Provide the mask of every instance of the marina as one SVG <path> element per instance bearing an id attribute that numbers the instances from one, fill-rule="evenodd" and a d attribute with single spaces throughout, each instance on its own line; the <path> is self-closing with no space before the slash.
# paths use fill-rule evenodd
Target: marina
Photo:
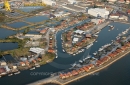
<path id="1" fill-rule="evenodd" d="M 54 59 L 51 63 L 49 60 L 47 62 L 43 58 L 43 62 L 45 61 L 45 65 L 38 64 L 34 61 L 38 61 L 36 58 L 33 62 L 35 63 L 29 70 L 25 70 L 21 71 L 21 70 L 11 73 L 7 74 L 7 76 L 12 76 L 10 77 L 2 77 L 0 81 L 2 85 L 10 85 L 8 84 L 15 85 L 25 85 L 35 81 L 37 81 L 33 84 L 40 85 L 38 84 L 49 83 L 54 83 L 63 85 L 67 84 L 68 85 L 83 85 L 87 83 L 87 85 L 94 85 L 98 84 L 103 85 L 101 84 L 110 85 L 125 85 L 121 83 L 116 82 L 116 84 L 113 84 L 113 82 L 119 80 L 119 82 L 121 81 L 121 77 L 117 78 L 110 76 L 101 74 L 105 71 L 102 69 L 107 69 L 105 73 L 110 72 L 108 71 L 112 68 L 108 68 L 108 66 L 110 67 L 114 65 L 119 61 L 116 61 L 122 57 L 120 56 L 118 51 L 123 50 L 119 53 L 123 56 L 126 54 L 123 52 L 129 51 L 129 45 L 128 43 L 127 45 L 128 47 L 124 47 L 115 52 L 114 51 L 116 50 L 112 49 L 111 51 L 111 47 L 117 49 L 118 45 L 120 48 L 120 45 L 115 44 L 115 39 L 120 40 L 126 39 L 126 37 L 125 36 L 130 32 L 126 28 L 130 27 L 129 24 L 119 23 L 114 22 L 110 23 L 109 21 L 102 24 L 96 25 L 89 30 L 82 34 L 86 36 L 89 41 L 88 35 L 85 35 L 90 33 L 94 34 L 96 34 L 91 36 L 98 37 L 94 40 L 95 41 L 90 43 L 86 46 L 82 46 L 84 47 L 80 48 L 75 52 L 71 54 L 73 55 L 67 54 L 67 49 L 64 49 L 64 39 L 62 36 L 63 33 L 77 26 L 81 25 L 85 22 L 89 21 L 89 19 L 85 20 L 83 19 L 87 19 L 82 17 L 80 18 L 75 17 L 73 22 L 73 20 L 68 23 L 69 19 L 72 17 L 68 17 L 70 18 L 64 20 L 63 24 L 55 27 L 54 25 L 56 21 L 61 22 L 60 20 L 53 20 L 54 18 L 49 18 L 52 20 L 48 20 L 49 19 L 48 15 L 47 17 L 43 15 L 39 16 L 29 17 L 24 17 L 24 13 L 21 10 L 21 14 L 23 14 L 23 15 L 19 15 L 17 16 L 23 17 L 25 18 L 21 18 L 25 20 L 21 21 L 30 24 L 28 28 L 28 26 L 23 26 L 26 24 L 22 24 L 18 26 L 15 25 L 18 23 L 12 23 L 9 27 L 3 26 L 3 28 L 14 30 L 15 29 L 13 28 L 22 27 L 17 30 L 16 28 L 15 30 L 17 31 L 12 31 L 18 33 L 19 30 L 24 29 L 21 31 L 25 32 L 24 28 L 31 29 L 42 27 L 51 27 L 51 30 L 58 28 L 58 31 L 56 31 L 55 35 L 52 35 L 49 41 L 49 47 L 52 48 L 50 51 L 51 53 L 53 50 L 55 57 L 54 55 Z M 121 73 L 114 71 L 110 73 L 110 75 L 114 72 L 115 74 L 112 75 L 116 76 L 120 74 L 124 74 L 127 72 L 122 72 L 122 70 L 126 69 L 126 66 L 122 66 L 122 63 L 124 63 L 124 60 L 123 62 L 118 65 L 111 69 L 118 69 L 123 73 Z M 10 46 L 0 46 L 0 51 L 3 50 L 10 50 L 18 48 L 19 44 L 18 46 L 13 45 Z M 114 56 L 117 54 L 114 53 L 118 53 L 117 56 L 115 57 L 107 57 L 103 55 L 108 55 L 112 50 Z M 5 36 L 3 39 L 9 36 L 10 32 L 6 33 L 1 31 L 0 35 Z M 32 72 L 39 72 L 46 73 L 46 76 L 45 74 L 41 76 L 37 76 Z M 79 35 L 75 36 L 71 38 L 79 38 L 79 42 L 83 38 Z M 100 69 L 100 75 L 91 77 L 93 74 L 97 74 L 94 72 L 99 72 Z M 43 41 L 41 42 L 44 42 L 46 36 L 44 37 L 45 34 L 42 34 L 43 38 L 42 36 Z M 121 59 L 126 59 L 125 61 L 129 61 L 129 57 L 125 57 Z M 28 59 L 35 56 L 33 55 L 29 55 L 31 56 L 27 56 L 27 60 Z M 29 14 L 29 11 L 31 16 L 33 13 L 31 14 L 31 9 L 30 10 L 26 10 Z M 83 28 L 81 29 L 86 28 L 87 24 L 80 27 Z M 121 35 L 126 35 L 123 37 L 119 36 L 117 36 L 120 32 L 120 36 Z M 122 78 L 122 80 L 125 79 L 123 82 L 127 81 L 127 78 Z M 55 43 L 55 47 L 53 48 L 53 43 Z M 99 81 L 100 77 L 105 77 L 100 80 Z M 8 83 L 3 81 L 8 80 Z M 44 23 L 47 19 L 48 21 L 46 22 L 48 23 Z M 25 58 L 26 54 L 22 57 Z M 11 56 L 14 57 L 14 58 L 19 56 Z M 41 30 L 37 30 L 38 33 Z M 121 43 L 125 45 L 127 43 Z M 102 65 L 98 65 L 101 63 L 102 61 Z M 44 48 L 46 50 L 49 48 Z M 107 54 L 108 50 L 110 52 Z M 8 60 L 7 56 L 5 58 Z M 118 68 L 119 66 L 123 68 Z M 44 26 L 40 25 L 44 24 Z M 110 32 L 108 32 L 109 30 L 110 28 Z M 78 46 L 74 47 L 78 48 Z M 46 60 L 46 56 L 44 56 L 45 58 Z M 11 15 L 10 13 L 9 18 Z M 129 71 L 128 67 L 127 70 Z M 65 23 L 67 22 L 68 24 Z M 54 41 L 51 40 L 53 39 Z M 97 62 L 98 64 L 95 63 Z M 23 66 L 24 68 L 24 63 Z M 7 73 L 3 74 L 4 75 Z"/>
<path id="2" fill-rule="evenodd" d="M 84 71 L 81 70 L 81 72 L 78 72 L 76 69 L 74 73 L 74 69 L 71 73 L 73 74 L 67 73 L 69 74 L 64 73 L 59 75 L 60 78 L 57 77 L 59 76 L 50 77 L 50 80 L 49 78 L 42 80 L 38 81 L 39 84 L 45 84 L 51 82 L 56 83 L 61 85 L 65 85 L 76 80 L 91 74 L 101 70 L 105 68 L 113 63 L 119 59 L 123 57 L 130 52 L 130 42 L 128 42 L 128 43 L 118 49 L 116 49 L 116 50 L 112 52 L 107 55 L 103 55 L 106 57 L 103 57 L 103 58 L 96 61 L 95 65 L 90 65 L 94 67 L 92 67 L 89 69 L 88 69 L 84 67 L 83 66 Z M 36 83 L 27 84 L 30 85 L 37 85 L 37 81 Z M 75 64 L 74 62 L 73 67 L 76 66 L 76 62 Z M 110 45 L 108 44 L 106 45 L 104 46 L 106 47 Z M 80 63 L 84 63 L 80 60 L 79 61 Z M 114 53 L 115 51 L 116 53 L 116 54 Z M 105 49 L 104 47 L 103 49 Z M 90 70 L 91 69 L 93 70 Z"/>
<path id="3" fill-rule="evenodd" d="M 105 29 L 102 31 L 104 32 L 99 33 L 99 36 L 100 38 L 100 34 L 104 33 L 105 30 L 106 30 L 106 34 L 107 33 L 107 29 Z M 23 75 L 26 74 L 24 73 L 28 71 L 23 71 L 21 74 Z M 59 55 L 59 59 L 55 60 L 55 63 L 57 61 L 58 64 L 58 61 L 56 60 L 62 59 L 61 58 Z M 57 43 L 58 45 L 58 49 L 60 49 L 60 46 L 59 45 L 61 44 Z M 104 44 L 109 42 L 108 41 L 108 39 L 105 43 L 104 41 Z M 97 40 L 100 42 L 96 42 L 98 43 L 101 43 L 100 40 Z M 45 67 L 43 66 L 39 67 L 42 69 L 42 67 Z M 121 29 L 118 30 L 122 30 L 120 32 L 124 31 Z M 110 39 L 109 39 L 110 42 L 112 40 Z M 6 78 L 2 78 L 0 79 L 4 79 Z M 94 47 L 96 46 L 94 45 L 93 45 Z M 99 48 L 99 46 L 96 47 Z M 80 57 L 79 54 L 78 56 Z M 12 78 L 14 77 L 13 75 Z M 106 37 L 105 35 L 104 37 Z M 114 39 L 113 37 L 112 39 Z M 103 45 L 103 43 L 101 44 Z M 49 65 L 51 65 L 50 63 Z M 19 76 L 18 74 L 17 76 Z M 123 25 L 123 27 L 124 27 L 124 26 Z M 118 28 L 119 28 L 119 27 L 118 26 Z M 59 33 L 58 34 L 59 36 Z M 114 36 L 115 36 L 115 35 L 114 34 Z M 59 40 L 58 39 L 58 41 L 59 41 Z M 96 49 L 96 48 L 95 47 L 95 49 Z M 72 58 L 73 58 L 73 57 L 72 56 Z M 67 59 L 68 61 L 68 58 Z M 52 68 L 52 67 L 51 66 L 51 68 Z M 37 70 L 37 69 L 36 68 L 36 70 Z M 33 78 L 34 78 L 34 77 L 33 76 Z M 18 83 L 18 82 L 17 81 L 17 83 Z"/>

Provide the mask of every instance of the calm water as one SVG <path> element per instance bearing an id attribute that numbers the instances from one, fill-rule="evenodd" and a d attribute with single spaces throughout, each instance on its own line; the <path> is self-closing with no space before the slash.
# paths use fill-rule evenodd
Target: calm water
<path id="1" fill-rule="evenodd" d="M 28 7 L 20 7 L 19 9 L 22 11 L 26 12 L 30 12 L 34 11 L 38 9 L 42 9 L 44 7 L 40 6 L 30 6 Z"/>
<path id="2" fill-rule="evenodd" d="M 33 16 L 35 17 L 26 18 L 25 20 L 29 22 L 35 22 L 33 23 L 37 22 L 40 22 L 46 20 L 50 19 L 49 18 L 45 16 Z"/>
<path id="3" fill-rule="evenodd" d="M 14 22 L 16 23 L 6 24 L 9 26 L 14 28 L 18 28 L 28 25 L 27 23 L 23 22 Z"/>
<path id="4" fill-rule="evenodd" d="M 1 51 L 10 50 L 18 48 L 18 43 L 0 43 L 0 49 Z"/>
<path id="5" fill-rule="evenodd" d="M 0 84 L 3 85 L 23 85 L 42 79 L 47 77 L 50 75 L 39 75 L 35 76 L 30 74 L 33 72 L 46 72 L 50 73 L 60 71 L 69 67 L 70 67 L 70 64 L 75 63 L 73 62 L 77 61 L 88 54 L 88 53 L 86 52 L 90 52 L 90 55 L 91 54 L 99 49 L 98 48 L 107 43 L 110 43 L 112 39 L 113 41 L 117 35 L 124 30 L 130 26 L 130 25 L 126 25 L 119 23 L 111 23 L 114 24 L 115 28 L 113 31 L 108 31 L 108 29 L 110 28 L 106 27 L 99 33 L 98 42 L 95 42 L 91 49 L 87 50 L 86 51 L 85 53 L 82 53 L 75 56 L 74 57 L 65 53 L 62 52 L 61 40 L 61 36 L 62 32 L 58 32 L 57 35 L 58 53 L 58 58 L 56 59 L 51 63 L 44 65 L 39 68 L 36 69 L 32 71 L 29 70 L 23 71 L 18 75 L 16 75 L 9 77 L 4 77 L 0 79 Z M 130 63 L 129 65 L 130 59 L 129 55 L 119 60 L 115 63 L 104 70 L 100 71 L 98 75 L 93 76 L 89 76 L 79 80 L 73 83 L 69 84 L 70 85 L 129 85 L 130 83 L 129 81 L 130 77 Z M 117 29 L 118 27 L 118 31 Z M 16 80 L 17 78 L 17 82 Z M 6 82 L 7 81 L 9 82 Z"/>
<path id="6" fill-rule="evenodd" d="M 3 39 L 11 35 L 12 35 L 16 34 L 16 32 L 11 30 L 0 28 L 0 39 Z"/>

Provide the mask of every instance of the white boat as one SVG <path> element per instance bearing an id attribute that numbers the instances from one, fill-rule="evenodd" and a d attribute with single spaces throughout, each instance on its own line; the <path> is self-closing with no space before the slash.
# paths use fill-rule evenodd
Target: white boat
<path id="1" fill-rule="evenodd" d="M 75 54 L 74 52 L 73 56 L 77 55 Z"/>
<path id="2" fill-rule="evenodd" d="M 37 67 L 40 67 L 40 65 L 38 64 L 34 65 Z"/>
<path id="3" fill-rule="evenodd" d="M 94 53 L 92 54 L 95 55 L 98 53 L 96 52 Z"/>
<path id="4" fill-rule="evenodd" d="M 14 74 L 11 73 L 9 74 L 8 75 L 8 76 L 12 76 Z"/>
<path id="5" fill-rule="evenodd" d="M 65 52 L 64 48 L 63 51 L 64 52 Z"/>
<path id="6" fill-rule="evenodd" d="M 57 58 L 58 58 L 57 54 L 56 57 Z"/>
<path id="7" fill-rule="evenodd" d="M 94 36 L 97 37 L 99 36 L 95 34 Z"/>
<path id="8" fill-rule="evenodd" d="M 100 33 L 98 32 L 94 33 L 96 34 Z"/>
<path id="9" fill-rule="evenodd" d="M 79 60 L 79 63 L 83 63 L 83 61 L 81 60 Z"/>
<path id="10" fill-rule="evenodd" d="M 30 67 L 30 70 L 34 70 L 35 68 L 36 67 L 32 67 L 31 69 Z"/>
<path id="11" fill-rule="evenodd" d="M 86 47 L 86 49 L 90 48 L 93 44 L 92 42 L 91 44 Z"/>
<path id="12" fill-rule="evenodd" d="M 78 64 L 75 63 L 70 65 L 72 66 L 73 67 L 74 67 Z"/>
<path id="13" fill-rule="evenodd" d="M 15 75 L 20 73 L 20 71 L 18 71 L 14 73 Z"/>

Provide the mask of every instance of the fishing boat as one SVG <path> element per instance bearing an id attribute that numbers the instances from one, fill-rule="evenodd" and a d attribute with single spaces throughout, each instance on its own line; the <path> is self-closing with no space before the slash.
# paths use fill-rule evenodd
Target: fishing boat
<path id="1" fill-rule="evenodd" d="M 35 68 L 36 67 L 32 67 L 31 69 L 30 67 L 30 70 L 34 70 Z"/>
<path id="2" fill-rule="evenodd" d="M 18 71 L 14 73 L 15 75 L 20 73 L 20 71 Z"/>

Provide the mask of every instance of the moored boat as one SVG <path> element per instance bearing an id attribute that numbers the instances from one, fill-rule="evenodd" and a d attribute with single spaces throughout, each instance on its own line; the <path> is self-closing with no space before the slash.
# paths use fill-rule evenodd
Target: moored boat
<path id="1" fill-rule="evenodd" d="M 34 70 L 35 68 L 36 67 L 32 67 L 31 69 L 30 67 L 30 70 Z"/>
<path id="2" fill-rule="evenodd" d="M 8 75 L 8 76 L 12 76 L 14 74 L 11 73 L 9 74 Z"/>
<path id="3" fill-rule="evenodd" d="M 15 75 L 20 73 L 20 71 L 18 71 L 14 73 Z"/>

